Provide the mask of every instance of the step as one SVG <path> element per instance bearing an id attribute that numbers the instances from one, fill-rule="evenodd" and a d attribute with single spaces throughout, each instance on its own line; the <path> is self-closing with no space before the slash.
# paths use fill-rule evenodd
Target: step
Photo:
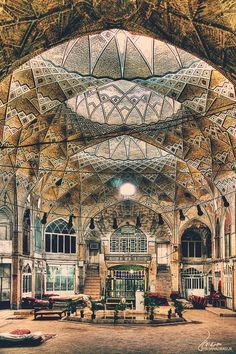
<path id="1" fill-rule="evenodd" d="M 86 279 L 95 279 L 100 280 L 100 277 L 98 276 L 88 276 L 87 274 Z"/>
<path id="2" fill-rule="evenodd" d="M 95 284 L 97 285 L 92 284 L 88 284 L 87 282 L 87 284 L 85 283 L 84 287 L 87 288 L 95 288 L 100 289 L 100 284 Z"/>

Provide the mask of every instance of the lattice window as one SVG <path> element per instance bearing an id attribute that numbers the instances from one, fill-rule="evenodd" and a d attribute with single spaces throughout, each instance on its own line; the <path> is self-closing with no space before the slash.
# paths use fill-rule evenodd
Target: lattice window
<path id="1" fill-rule="evenodd" d="M 111 236 L 110 245 L 110 252 L 119 253 L 146 253 L 147 251 L 147 239 L 146 237 L 141 230 L 134 228 L 136 227 L 130 226 L 124 226 L 119 229 Z"/>

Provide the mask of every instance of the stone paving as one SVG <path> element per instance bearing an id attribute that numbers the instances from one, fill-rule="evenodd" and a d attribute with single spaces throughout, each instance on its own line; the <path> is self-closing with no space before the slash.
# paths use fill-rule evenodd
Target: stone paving
<path id="1" fill-rule="evenodd" d="M 220 343 L 215 351 L 206 346 L 199 349 L 203 349 L 202 353 L 216 352 L 219 353 L 236 353 L 236 318 L 223 318 L 204 310 L 189 310 L 184 313 L 184 318 L 198 322 L 182 325 L 157 327 L 153 326 L 131 326 L 117 325 L 107 326 L 75 323 L 56 320 L 41 320 L 33 321 L 32 317 L 24 319 L 6 319 L 13 316 L 13 312 L 5 311 L 0 311 L 0 332 L 8 332 L 17 328 L 29 328 L 32 332 L 41 331 L 46 334 L 56 334 L 56 337 L 49 340 L 41 346 L 32 348 L 22 348 L 0 349 L 0 354 L 30 354 L 42 352 L 48 354 L 122 354 L 128 354 L 161 353 L 165 354 L 180 353 L 188 354 L 201 352 L 198 349 L 199 345 L 207 338 L 209 330 L 210 337 L 207 341 L 208 345 L 213 342 L 213 345 Z"/>

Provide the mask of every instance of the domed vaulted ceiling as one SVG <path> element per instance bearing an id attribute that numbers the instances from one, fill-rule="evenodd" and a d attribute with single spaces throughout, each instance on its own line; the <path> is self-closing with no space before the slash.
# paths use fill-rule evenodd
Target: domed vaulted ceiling
<path id="1" fill-rule="evenodd" d="M 18 187 L 18 197 L 23 203 L 29 195 L 41 200 L 41 211 L 48 211 L 63 208 L 69 213 L 79 214 L 83 208 L 84 217 L 94 215 L 120 201 L 119 186 L 124 182 L 131 182 L 137 186 L 137 192 L 131 199 L 157 212 L 170 212 L 175 208 L 189 207 L 211 199 L 217 189 L 221 195 L 233 191 L 236 184 L 235 164 L 236 142 L 236 106 L 235 87 L 218 71 L 205 62 L 184 51 L 164 42 L 118 30 L 110 30 L 93 35 L 76 38 L 29 60 L 0 83 L 1 132 L 0 171 L 2 190 L 1 199 L 15 182 Z"/>

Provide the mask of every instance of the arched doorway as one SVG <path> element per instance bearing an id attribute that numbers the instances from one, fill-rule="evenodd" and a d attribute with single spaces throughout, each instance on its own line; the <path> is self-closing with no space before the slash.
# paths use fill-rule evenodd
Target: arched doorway
<path id="1" fill-rule="evenodd" d="M 118 258 L 120 254 L 124 255 L 122 265 L 120 264 L 109 267 L 107 274 L 105 293 L 106 299 L 117 299 L 124 298 L 130 301 L 134 301 L 135 297 L 136 291 L 146 291 L 148 287 L 148 270 L 145 266 L 137 264 L 133 261 L 132 255 L 143 254 L 147 253 L 147 237 L 139 228 L 132 225 L 124 225 L 117 229 L 110 237 L 110 254 L 117 254 Z"/>
<path id="2" fill-rule="evenodd" d="M 188 268 L 182 272 L 183 292 L 185 297 L 188 298 L 192 295 L 204 296 L 204 283 L 203 274 L 198 270 L 195 268 L 192 267 Z"/>
<path id="3" fill-rule="evenodd" d="M 106 282 L 106 292 L 105 296 L 107 300 L 111 299 L 118 299 L 125 298 L 126 300 L 133 301 L 135 300 L 136 291 L 146 291 L 148 287 L 148 274 L 147 270 L 144 266 L 138 265 L 118 265 L 110 268 L 108 270 Z"/>

